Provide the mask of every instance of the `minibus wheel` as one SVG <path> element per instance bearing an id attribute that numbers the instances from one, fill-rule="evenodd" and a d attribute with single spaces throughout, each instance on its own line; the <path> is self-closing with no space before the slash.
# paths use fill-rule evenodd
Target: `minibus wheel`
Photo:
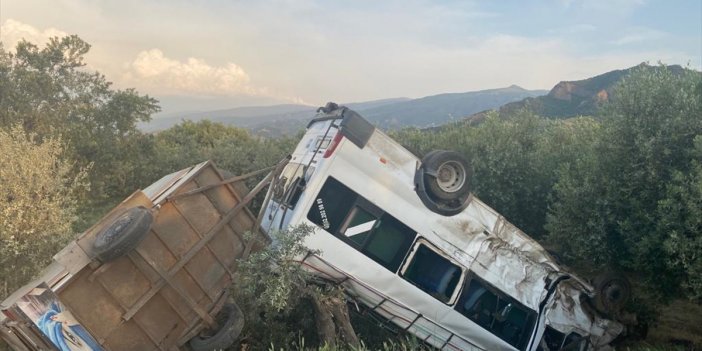
<path id="1" fill-rule="evenodd" d="M 614 272 L 607 272 L 600 275 L 593 280 L 593 285 L 595 289 L 594 306 L 598 311 L 604 314 L 610 315 L 619 311 L 624 307 L 630 296 L 631 292 L 631 286 L 627 278 L 622 274 Z"/>
<path id="2" fill-rule="evenodd" d="M 142 206 L 129 209 L 119 216 L 97 234 L 93 246 L 94 253 L 96 258 L 103 263 L 111 261 L 122 256 L 137 246 L 148 232 L 153 222 L 153 216 L 150 210 Z"/>
<path id="3" fill-rule="evenodd" d="M 228 303 L 223 306 L 221 311 L 217 314 L 217 320 L 220 326 L 217 330 L 210 333 L 204 332 L 200 335 L 196 336 L 189 341 L 189 345 L 193 351 L 205 351 L 226 349 L 234 344 L 238 339 L 244 326 L 245 320 L 244 315 L 240 308 L 234 303 Z"/>
<path id="4" fill-rule="evenodd" d="M 423 158 L 422 163 L 423 175 L 427 190 L 431 195 L 438 199 L 449 201 L 464 198 L 471 190 L 471 181 L 472 171 L 468 161 L 458 153 L 453 151 L 437 150 L 429 153 Z"/>

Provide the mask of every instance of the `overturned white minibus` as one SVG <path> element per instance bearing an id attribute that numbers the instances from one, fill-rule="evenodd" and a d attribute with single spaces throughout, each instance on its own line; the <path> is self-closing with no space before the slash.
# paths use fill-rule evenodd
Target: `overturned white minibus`
<path id="1" fill-rule="evenodd" d="M 272 199 L 264 210 L 263 228 L 271 231 L 305 223 L 315 227 L 315 233 L 305 240 L 312 253 L 300 259 L 305 268 L 323 278 L 342 284 L 350 297 L 397 327 L 442 350 L 592 350 L 609 349 L 612 342 L 625 328 L 611 316 L 626 300 L 629 288 L 627 281 L 616 276 L 602 280 L 595 287 L 564 269 L 540 245 L 470 193 L 470 168 L 467 161 L 452 151 L 434 151 L 419 159 L 353 111 L 331 103 L 318 111 L 274 187 Z"/>

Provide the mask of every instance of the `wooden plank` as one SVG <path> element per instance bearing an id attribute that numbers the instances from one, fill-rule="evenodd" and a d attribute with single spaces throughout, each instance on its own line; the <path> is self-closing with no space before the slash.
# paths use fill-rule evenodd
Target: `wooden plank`
<path id="1" fill-rule="evenodd" d="M 64 267 L 70 275 L 74 275 L 90 263 L 91 259 L 77 243 L 76 241 L 72 241 L 52 258 Z"/>
<path id="2" fill-rule="evenodd" d="M 102 279 L 98 279 L 99 283 L 107 293 L 107 295 L 113 299 L 118 305 L 122 307 L 122 309 L 126 310 L 125 303 L 119 297 L 115 295 L 115 292 L 112 287 L 106 285 Z M 159 347 L 160 343 L 157 337 L 151 335 L 145 327 L 147 327 L 135 319 L 133 322 L 137 324 L 152 343 L 155 346 L 161 350 L 164 348 Z M 118 260 L 119 261 L 126 262 L 128 263 L 129 261 L 125 259 Z M 113 330 L 111 334 L 114 334 L 116 330 Z M 143 347 L 144 345 L 139 346 Z"/>
<path id="3" fill-rule="evenodd" d="M 162 280 L 159 283 L 167 284 L 177 292 L 183 299 L 187 303 L 189 307 L 197 313 L 199 317 L 209 324 L 214 329 L 216 329 L 217 325 L 216 321 L 186 292 L 177 284 L 171 279 L 171 275 L 163 271 L 150 259 L 148 255 L 137 248 L 136 252 L 139 256 L 152 266 L 153 269 L 160 275 Z M 134 253 L 130 253 L 132 256 Z"/>
<path id="4" fill-rule="evenodd" d="M 228 222 L 242 211 L 245 207 L 265 186 L 269 184 L 273 175 L 272 171 L 248 194 L 233 208 L 199 241 L 182 257 L 178 261 L 168 272 L 163 272 L 163 276 L 161 280 L 154 284 L 150 290 L 133 306 L 121 317 L 125 320 L 131 319 L 138 310 L 166 284 L 168 279 L 173 276 L 213 238 Z"/>
<path id="5" fill-rule="evenodd" d="M 110 297 L 108 292 L 102 285 L 97 282 L 87 280 L 91 272 L 87 268 L 75 277 L 74 280 L 58 293 L 60 299 L 68 308 L 76 318 L 89 332 L 101 344 L 111 335 L 113 331 L 120 330 L 123 323 L 120 317 L 124 310 L 119 304 Z"/>
<path id="6" fill-rule="evenodd" d="M 132 263 L 146 276 L 148 276 L 150 281 L 152 282 L 161 277 L 154 271 L 152 266 L 142 259 L 140 255 L 131 254 L 127 257 L 129 257 Z M 183 322 L 186 323 L 189 319 L 188 315 L 184 313 L 183 309 L 176 305 L 166 296 L 163 297 L 168 304 Z M 151 279 L 152 274 L 156 276 L 156 279 Z"/>

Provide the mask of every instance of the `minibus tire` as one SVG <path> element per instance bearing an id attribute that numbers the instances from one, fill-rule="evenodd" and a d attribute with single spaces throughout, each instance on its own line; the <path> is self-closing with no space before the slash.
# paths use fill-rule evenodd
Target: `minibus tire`
<path id="1" fill-rule="evenodd" d="M 469 163 L 463 156 L 453 151 L 437 150 L 429 153 L 422 160 L 424 175 L 423 175 L 427 190 L 429 194 L 439 200 L 451 201 L 463 198 L 471 192 L 471 185 L 472 171 Z M 458 178 L 458 184 L 450 185 L 456 189 L 448 189 L 440 184 L 439 173 L 442 168 L 456 174 L 450 175 L 454 178 Z"/>
<path id="2" fill-rule="evenodd" d="M 207 351 L 225 349 L 233 345 L 238 339 L 244 327 L 245 320 L 242 310 L 234 303 L 226 303 L 218 314 L 217 321 L 221 320 L 219 329 L 211 336 L 206 337 L 198 336 L 193 337 L 189 342 L 190 348 L 194 351 Z"/>
<path id="3" fill-rule="evenodd" d="M 133 249 L 141 242 L 148 232 L 153 222 L 153 216 L 150 210 L 142 206 L 138 206 L 125 211 L 97 234 L 93 246 L 95 258 L 104 263 L 114 260 L 124 255 Z"/>
<path id="4" fill-rule="evenodd" d="M 593 285 L 596 294 L 593 303 L 594 307 L 600 312 L 607 315 L 613 314 L 621 310 L 627 302 L 631 293 L 631 286 L 627 278 L 622 274 L 614 272 L 607 272 L 600 275 L 593 280 Z"/>
<path id="5" fill-rule="evenodd" d="M 429 194 L 425 185 L 423 167 L 419 167 L 421 168 L 416 172 L 414 181 L 415 185 L 415 191 L 419 198 L 426 208 L 435 213 L 445 216 L 452 216 L 462 212 L 470 203 L 472 196 L 468 195 L 463 198 L 451 201 L 445 200 L 438 200 Z"/>

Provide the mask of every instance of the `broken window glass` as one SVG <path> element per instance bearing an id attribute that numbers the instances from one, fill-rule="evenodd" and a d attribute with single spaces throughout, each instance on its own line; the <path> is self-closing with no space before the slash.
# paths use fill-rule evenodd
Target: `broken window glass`
<path id="1" fill-rule="evenodd" d="M 572 332 L 566 336 L 565 334 L 547 325 L 542 338 L 538 346 L 537 351 L 562 351 L 585 351 L 587 348 L 587 340 L 578 333 Z"/>
<path id="2" fill-rule="evenodd" d="M 431 249 L 425 245 L 419 244 L 416 249 L 416 252 L 403 274 L 404 278 L 435 298 L 445 303 L 449 301 L 460 279 L 462 271 L 458 266 L 452 263 L 446 258 Z"/>
<path id="3" fill-rule="evenodd" d="M 415 238 L 416 232 L 353 191 L 335 179 L 330 177 L 322 188 L 308 214 L 308 219 L 344 241 L 367 256 L 391 271 L 396 272 Z"/>
<path id="4" fill-rule="evenodd" d="M 583 351 L 587 349 L 587 340 L 582 336 L 572 331 L 565 339 L 561 350 L 568 351 Z"/>
<path id="5" fill-rule="evenodd" d="M 516 348 L 524 349 L 533 329 L 536 313 L 473 275 L 467 282 L 455 308 L 460 313 Z"/>
<path id="6" fill-rule="evenodd" d="M 562 344 L 565 338 L 565 334 L 558 331 L 554 329 L 547 325 L 542 338 L 536 351 L 553 351 L 560 350 Z"/>

